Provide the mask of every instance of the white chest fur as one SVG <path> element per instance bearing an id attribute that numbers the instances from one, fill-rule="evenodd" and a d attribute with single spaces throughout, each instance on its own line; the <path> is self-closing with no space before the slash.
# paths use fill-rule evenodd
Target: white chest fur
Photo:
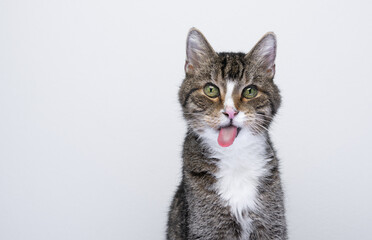
<path id="1" fill-rule="evenodd" d="M 247 130 L 242 129 L 232 145 L 226 148 L 219 146 L 217 142 L 217 133 L 210 131 L 206 131 L 202 136 L 203 141 L 208 145 L 212 152 L 212 157 L 219 159 L 218 164 L 218 170 L 215 176 L 217 178 L 216 189 L 224 203 L 229 206 L 233 215 L 237 218 L 243 229 L 241 239 L 248 239 L 251 229 L 251 220 L 248 215 L 243 213 L 249 210 L 255 211 L 257 204 L 257 189 L 260 178 L 264 177 L 267 173 L 265 166 L 268 160 L 265 157 L 266 142 L 263 136 L 257 136 L 253 135 Z"/>

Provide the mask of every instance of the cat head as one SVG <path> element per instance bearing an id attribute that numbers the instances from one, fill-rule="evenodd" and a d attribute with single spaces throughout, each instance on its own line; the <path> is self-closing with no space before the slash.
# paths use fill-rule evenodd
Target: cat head
<path id="1" fill-rule="evenodd" d="M 185 68 L 186 75 L 179 92 L 179 100 L 182 106 L 184 117 L 188 124 L 190 130 L 202 137 L 206 132 L 215 134 L 216 140 L 220 146 L 225 147 L 232 145 L 242 130 L 255 135 L 261 135 L 267 132 L 269 126 L 280 105 L 281 100 L 278 88 L 273 81 L 275 73 L 276 41 L 276 36 L 271 31 L 262 37 L 249 53 L 216 53 L 203 35 L 199 30 L 193 28 L 188 32 Z"/>

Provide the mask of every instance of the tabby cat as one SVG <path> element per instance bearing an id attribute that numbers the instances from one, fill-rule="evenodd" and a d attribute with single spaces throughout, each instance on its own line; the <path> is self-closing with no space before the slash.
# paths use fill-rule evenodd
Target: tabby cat
<path id="1" fill-rule="evenodd" d="M 268 133 L 269 126 L 281 103 L 279 91 L 273 80 L 275 72 L 276 40 L 274 33 L 267 33 L 253 48 L 248 54 L 224 52 L 216 53 L 201 32 L 194 28 L 188 32 L 185 70 L 186 76 L 179 90 L 179 99 L 188 128 L 183 147 L 183 158 L 182 179 L 171 205 L 168 222 L 167 240 L 191 240 L 195 239 L 210 240 L 287 239 L 285 213 L 278 161 Z"/>

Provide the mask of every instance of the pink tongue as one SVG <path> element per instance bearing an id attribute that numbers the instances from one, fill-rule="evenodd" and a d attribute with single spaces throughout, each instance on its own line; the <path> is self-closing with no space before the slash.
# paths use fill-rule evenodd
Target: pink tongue
<path id="1" fill-rule="evenodd" d="M 237 127 L 231 126 L 223 128 L 222 127 L 219 133 L 218 140 L 217 140 L 220 146 L 224 147 L 228 147 L 233 144 L 234 141 L 237 135 Z"/>

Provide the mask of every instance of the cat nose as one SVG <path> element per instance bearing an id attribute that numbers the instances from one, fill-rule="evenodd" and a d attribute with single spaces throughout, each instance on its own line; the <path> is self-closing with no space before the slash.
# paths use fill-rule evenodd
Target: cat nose
<path id="1" fill-rule="evenodd" d="M 227 106 L 222 113 L 230 119 L 233 119 L 239 112 L 235 109 L 233 107 Z"/>

